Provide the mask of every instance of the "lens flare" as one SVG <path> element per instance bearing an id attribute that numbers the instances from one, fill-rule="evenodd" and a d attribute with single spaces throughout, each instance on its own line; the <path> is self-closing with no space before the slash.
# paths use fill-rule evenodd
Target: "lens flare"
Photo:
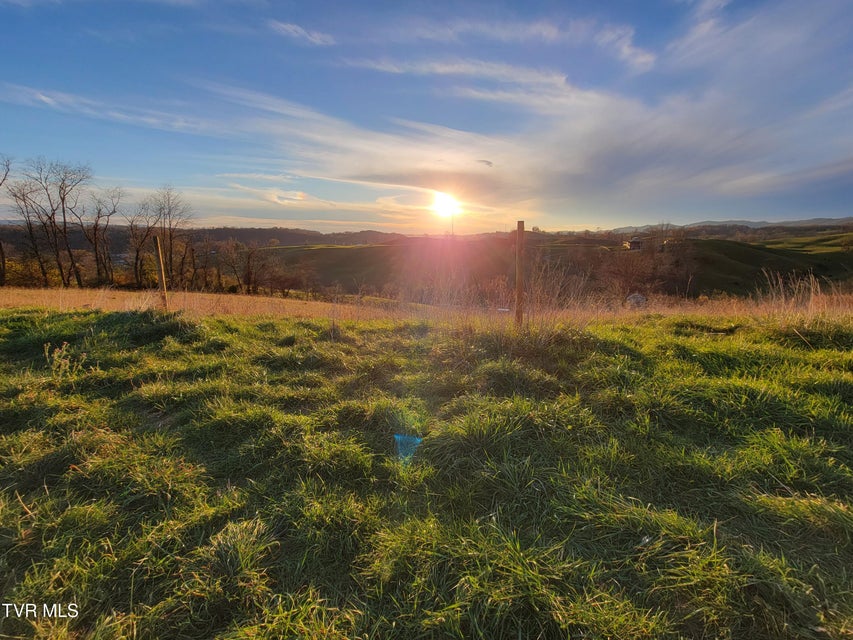
<path id="1" fill-rule="evenodd" d="M 440 192 L 435 192 L 432 207 L 433 212 L 440 217 L 445 218 L 449 218 L 459 214 L 461 211 L 461 207 L 458 201 L 452 196 L 446 193 Z"/>

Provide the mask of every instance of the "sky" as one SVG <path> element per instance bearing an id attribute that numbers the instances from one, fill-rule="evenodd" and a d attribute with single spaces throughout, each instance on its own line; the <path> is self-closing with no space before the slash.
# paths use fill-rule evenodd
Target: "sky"
<path id="1" fill-rule="evenodd" d="M 175 187 L 193 207 L 196 225 L 299 227 L 327 232 L 372 229 L 415 234 L 501 231 L 514 228 L 516 219 L 550 231 L 736 219 L 777 221 L 853 215 L 853 2 L 849 0 L 633 0 L 350 2 L 247 0 L 0 0 L 0 150 L 20 170 L 33 157 L 90 166 L 95 188 L 123 187 L 127 206 L 166 184 Z M 433 212 L 436 192 L 448 194 L 459 203 L 450 220 Z M 11 217 L 7 199 L 0 217 Z"/>

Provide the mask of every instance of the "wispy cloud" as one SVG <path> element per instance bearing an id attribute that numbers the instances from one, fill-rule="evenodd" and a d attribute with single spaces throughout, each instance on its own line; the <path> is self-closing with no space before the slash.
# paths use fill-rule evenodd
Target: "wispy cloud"
<path id="1" fill-rule="evenodd" d="M 328 46 L 336 44 L 336 40 L 332 35 L 316 31 L 308 30 L 296 24 L 283 22 L 275 20 L 271 20 L 266 24 L 275 32 L 292 40 L 316 46 Z"/>
<path id="2" fill-rule="evenodd" d="M 344 64 L 354 67 L 395 74 L 405 74 L 467 77 L 521 85 L 537 85 L 561 87 L 566 84 L 566 75 L 556 71 L 537 69 L 509 64 L 470 59 L 429 60 L 413 62 L 394 61 L 387 59 L 380 60 L 348 60 Z"/>
<path id="3" fill-rule="evenodd" d="M 272 174 L 254 172 L 256 173 L 221 173 L 216 175 L 217 178 L 240 179 L 245 179 L 257 181 L 276 182 L 289 182 L 293 180 L 293 177 L 282 173 Z"/>
<path id="4" fill-rule="evenodd" d="M 552 21 L 542 20 L 529 22 L 521 21 L 489 21 L 456 20 L 448 22 L 418 21 L 403 25 L 396 33 L 397 37 L 408 41 L 421 40 L 444 42 L 460 41 L 467 38 L 497 41 L 505 43 L 554 43 L 563 41 L 568 37 L 581 37 L 589 27 L 589 23 L 585 21 L 574 21 L 564 28 Z"/>
<path id="5" fill-rule="evenodd" d="M 240 183 L 233 182 L 228 184 L 229 188 L 251 194 L 259 197 L 268 202 L 279 205 L 291 205 L 298 204 L 303 205 L 307 204 L 313 209 L 328 204 L 328 202 L 310 195 L 303 191 L 297 190 L 286 190 L 274 187 L 259 188 L 245 185 Z"/>
<path id="6" fill-rule="evenodd" d="M 595 42 L 600 46 L 613 50 L 618 58 L 637 71 L 644 72 L 649 70 L 653 67 L 656 60 L 655 54 L 634 45 L 635 28 L 622 25 L 606 25 L 595 34 Z"/>
<path id="7" fill-rule="evenodd" d="M 3 82 L 0 86 L 0 101 L 8 103 L 53 109 L 60 112 L 71 113 L 101 120 L 106 120 L 126 124 L 170 131 L 196 134 L 217 135 L 223 130 L 220 125 L 208 119 L 187 114 L 154 109 L 147 109 L 101 101 L 70 93 L 43 89 Z"/>
<path id="8" fill-rule="evenodd" d="M 456 183 L 461 194 L 473 187 L 473 183 L 487 181 L 497 190 L 500 177 L 488 175 L 490 168 L 476 161 L 487 158 L 498 164 L 513 153 L 511 141 L 433 125 L 397 120 L 398 131 L 379 131 L 362 128 L 295 103 L 260 92 L 216 84 L 205 84 L 206 88 L 222 98 L 258 112 L 254 117 L 245 118 L 238 126 L 270 141 L 289 157 L 294 159 L 291 172 L 401 188 L 440 189 L 452 181 Z"/>
<path id="9" fill-rule="evenodd" d="M 853 84 L 826 98 L 810 109 L 804 115 L 807 117 L 817 117 L 839 112 L 849 112 L 853 107 Z"/>
<path id="10" fill-rule="evenodd" d="M 409 204 L 398 202 L 394 198 L 378 197 L 368 201 L 326 201 L 298 192 L 287 193 L 255 188 L 240 183 L 214 187 L 201 187 L 190 185 L 174 184 L 186 200 L 192 203 L 195 211 L 204 212 L 204 217 L 193 219 L 194 224 L 208 226 L 247 226 L 271 227 L 283 225 L 329 231 L 345 228 L 377 228 L 410 230 L 425 217 L 426 198 L 422 204 Z M 142 187 L 128 187 L 126 181 L 117 180 L 103 183 L 121 186 L 129 202 L 139 201 L 150 195 L 150 189 Z"/>
<path id="11" fill-rule="evenodd" d="M 703 68 L 718 77 L 729 77 L 753 74 L 758 81 L 762 74 L 775 81 L 779 72 L 786 73 L 793 69 L 804 69 L 808 74 L 816 71 L 808 66 L 832 48 L 850 40 L 847 26 L 853 18 L 853 4 L 840 0 L 804 4 L 795 0 L 780 0 L 734 14 L 728 11 L 728 3 L 719 0 L 696 3 L 689 27 L 684 35 L 674 40 L 665 50 L 669 67 L 689 69 Z M 803 78 L 792 78 L 797 82 Z"/>
<path id="12" fill-rule="evenodd" d="M 590 19 L 577 19 L 561 22 L 545 20 L 527 21 L 500 21 L 458 20 L 447 22 L 419 21 L 397 27 L 389 36 L 403 42 L 414 42 L 420 40 L 448 43 L 476 43 L 481 40 L 506 44 L 545 45 L 567 45 L 572 46 L 595 45 L 624 62 L 635 71 L 644 72 L 653 67 L 657 57 L 655 53 L 639 47 L 634 43 L 635 29 L 629 25 L 606 23 L 602 24 Z"/>

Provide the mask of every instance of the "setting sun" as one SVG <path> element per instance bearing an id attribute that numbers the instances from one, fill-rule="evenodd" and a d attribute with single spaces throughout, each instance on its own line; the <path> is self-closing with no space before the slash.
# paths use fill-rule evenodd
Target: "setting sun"
<path id="1" fill-rule="evenodd" d="M 459 214 L 461 211 L 461 207 L 458 201 L 452 196 L 446 193 L 440 192 L 435 192 L 434 199 L 432 206 L 432 210 L 439 216 L 445 218 L 449 218 Z"/>

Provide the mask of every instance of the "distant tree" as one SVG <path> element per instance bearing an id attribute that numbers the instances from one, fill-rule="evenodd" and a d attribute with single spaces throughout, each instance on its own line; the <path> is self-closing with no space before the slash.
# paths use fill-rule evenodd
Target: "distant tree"
<path id="1" fill-rule="evenodd" d="M 91 178 L 91 170 L 85 165 L 71 165 L 39 158 L 28 162 L 22 174 L 23 179 L 12 184 L 8 190 L 27 230 L 32 250 L 36 254 L 46 285 L 48 280 L 44 262 L 41 256 L 39 239 L 43 241 L 56 266 L 63 286 L 69 286 L 73 276 L 79 288 L 83 286 L 82 273 L 71 246 L 69 231 L 74 219 L 80 214 L 82 189 Z"/>
<path id="2" fill-rule="evenodd" d="M 245 244 L 232 238 L 226 242 L 220 243 L 218 256 L 221 263 L 234 278 L 237 282 L 235 289 L 241 293 L 250 294 L 259 294 L 264 288 L 271 294 L 275 288 L 282 290 L 282 279 L 285 275 L 272 262 L 270 258 L 270 252 L 264 250 L 254 241 Z"/>
<path id="3" fill-rule="evenodd" d="M 245 271 L 244 258 L 246 251 L 246 247 L 243 243 L 232 238 L 222 244 L 219 253 L 220 260 L 236 279 L 236 289 L 238 293 L 246 293 L 244 278 Z"/>
<path id="4" fill-rule="evenodd" d="M 176 282 L 178 287 L 185 289 L 192 288 L 198 272 L 198 265 L 196 261 L 196 254 L 192 234 L 187 234 L 182 237 L 179 247 L 180 251 L 180 257 L 178 261 Z"/>
<path id="5" fill-rule="evenodd" d="M 273 267 L 265 270 L 265 278 L 271 293 L 277 292 L 283 297 L 289 297 L 292 290 L 299 288 L 301 282 L 299 277 L 286 269 L 280 265 L 274 265 Z"/>
<path id="6" fill-rule="evenodd" d="M 216 243 L 212 240 L 208 231 L 201 240 L 198 255 L 194 257 L 194 270 L 190 282 L 190 287 L 197 290 L 207 291 L 218 290 L 218 286 L 217 282 L 221 280 L 221 276 L 217 277 L 219 272 L 218 259 L 218 252 Z"/>
<path id="7" fill-rule="evenodd" d="M 4 155 L 0 154 L 0 188 L 2 188 L 5 183 L 11 172 L 11 158 Z"/>
<path id="8" fill-rule="evenodd" d="M 98 285 L 113 284 L 113 270 L 108 236 L 107 232 L 112 216 L 118 213 L 121 200 L 123 196 L 121 189 L 116 188 L 91 194 L 91 207 L 73 212 L 84 236 L 92 248 L 95 261 Z"/>
<path id="9" fill-rule="evenodd" d="M 10 184 L 7 190 L 22 221 L 27 243 L 25 250 L 24 261 L 35 261 L 41 276 L 42 286 L 50 286 L 50 279 L 47 267 L 47 250 L 43 233 L 44 229 L 40 223 L 40 219 L 33 203 L 34 185 L 24 180 Z"/>
<path id="10" fill-rule="evenodd" d="M 181 288 L 185 283 L 185 271 L 187 258 L 190 248 L 186 238 L 182 238 L 182 232 L 192 216 L 192 208 L 183 198 L 181 194 L 169 185 L 163 187 L 152 195 L 150 199 L 150 205 L 157 216 L 158 223 L 164 255 L 164 262 L 168 287 L 173 288 Z"/>
<path id="11" fill-rule="evenodd" d="M 313 265 L 306 261 L 300 261 L 295 267 L 295 276 L 299 283 L 299 289 L 308 293 L 310 296 L 315 297 L 319 293 L 320 287 L 319 275 Z"/>
<path id="12" fill-rule="evenodd" d="M 133 212 L 122 214 L 127 224 L 129 235 L 129 254 L 133 267 L 133 273 L 134 283 L 137 288 L 141 288 L 145 285 L 144 262 L 145 256 L 154 234 L 159 224 L 159 214 L 151 199 L 147 198 L 138 204 Z"/>
<path id="13" fill-rule="evenodd" d="M 11 171 L 11 159 L 4 155 L 0 155 L 0 182 L 0 188 L 2 188 L 6 181 Z M 0 286 L 5 286 L 6 280 L 6 255 L 2 239 L 0 241 Z"/>
<path id="14" fill-rule="evenodd" d="M 253 294 L 258 294 L 258 276 L 259 272 L 258 255 L 258 248 L 255 243 L 251 243 L 247 249 L 245 259 L 244 282 L 248 293 Z"/>

